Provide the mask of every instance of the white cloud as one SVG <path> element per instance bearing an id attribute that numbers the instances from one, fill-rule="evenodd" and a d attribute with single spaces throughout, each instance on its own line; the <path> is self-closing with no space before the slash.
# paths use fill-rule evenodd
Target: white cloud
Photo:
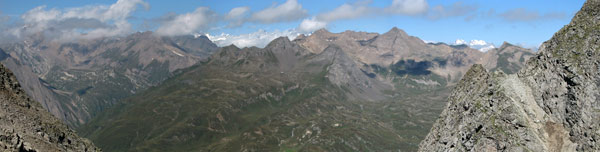
<path id="1" fill-rule="evenodd" d="M 317 18 L 318 19 L 322 21 L 326 21 L 328 22 L 343 19 L 350 19 L 362 17 L 370 14 L 370 8 L 365 5 L 368 3 L 357 3 L 353 4 L 344 4 L 340 6 L 329 12 L 323 13 L 318 15 Z"/>
<path id="2" fill-rule="evenodd" d="M 270 7 L 255 13 L 251 17 L 253 21 L 257 21 L 263 23 L 269 23 L 282 22 L 298 20 L 307 16 L 307 10 L 303 9 L 301 4 L 298 3 L 297 0 L 289 0 L 284 3 L 278 6 L 272 6 Z"/>
<path id="3" fill-rule="evenodd" d="M 131 25 L 127 20 L 139 5 L 147 9 L 149 8 L 149 4 L 141 0 L 120 0 L 110 6 L 102 5 L 98 5 L 70 8 L 62 10 L 54 9 L 46 9 L 46 6 L 40 6 L 30 10 L 22 15 L 23 26 L 10 29 L 11 34 L 18 37 L 25 36 L 42 32 L 59 40 L 68 40 L 80 38 L 94 38 L 126 34 L 131 31 Z"/>
<path id="4" fill-rule="evenodd" d="M 232 9 L 231 9 L 229 13 L 226 15 L 225 16 L 225 20 L 229 21 L 228 27 L 237 27 L 242 25 L 245 21 L 249 11 L 250 11 L 250 8 L 248 7 L 237 7 Z"/>
<path id="5" fill-rule="evenodd" d="M 116 4 L 111 5 L 108 11 L 104 12 L 103 18 L 105 18 L 102 20 L 113 19 L 126 19 L 126 17 L 130 16 L 130 14 L 137 6 L 138 5 L 143 5 L 145 9 L 149 9 L 150 5 L 147 3 L 141 0 L 120 0 L 115 3 Z"/>
<path id="6" fill-rule="evenodd" d="M 216 15 L 206 7 L 198 7 L 194 12 L 178 15 L 173 19 L 162 24 L 156 31 L 157 34 L 162 35 L 169 36 L 180 35 L 191 34 L 199 30 L 204 28 L 208 28 L 209 24 L 216 19 Z"/>
<path id="7" fill-rule="evenodd" d="M 493 45 L 485 45 L 481 47 L 478 49 L 478 50 L 482 52 L 487 52 L 488 51 L 497 48 Z"/>
<path id="8" fill-rule="evenodd" d="M 558 19 L 562 19 L 566 17 L 566 14 L 562 12 L 552 12 L 544 14 L 541 14 L 537 11 L 528 10 L 524 8 L 515 8 L 517 9 L 512 9 L 500 14 L 498 16 L 507 21 L 513 22 L 518 21 L 529 22 L 527 21 L 547 20 Z"/>
<path id="9" fill-rule="evenodd" d="M 457 39 L 454 44 L 457 45 L 467 44 L 466 43 L 466 41 L 462 39 Z"/>
<path id="10" fill-rule="evenodd" d="M 290 39 L 295 39 L 300 33 L 294 30 L 289 30 L 281 31 L 277 30 L 272 32 L 268 32 L 264 30 L 259 30 L 252 33 L 237 35 L 232 35 L 223 33 L 219 35 L 213 35 L 205 34 L 208 38 L 219 46 L 225 46 L 233 44 L 239 47 L 248 47 L 252 46 L 261 47 L 265 47 L 268 43 L 277 38 L 282 36 L 286 36 Z"/>
<path id="11" fill-rule="evenodd" d="M 449 6 L 445 6 L 439 5 L 433 7 L 428 14 L 429 19 L 438 19 L 442 18 L 459 16 L 463 16 L 476 11 L 477 10 L 477 6 L 473 5 L 469 5 L 459 1 L 460 2 L 456 2 Z"/>
<path id="12" fill-rule="evenodd" d="M 369 15 L 373 14 L 372 8 L 368 7 L 369 2 L 359 2 L 352 4 L 344 4 L 328 12 L 321 13 L 315 17 L 304 19 L 297 28 L 298 32 L 309 33 L 315 31 L 322 28 L 326 28 L 328 23 L 333 21 L 347 19 L 351 19 L 358 18 Z"/>
<path id="13" fill-rule="evenodd" d="M 488 45 L 486 44 L 488 43 L 483 40 L 471 40 L 469 44 L 470 45 Z"/>
<path id="14" fill-rule="evenodd" d="M 421 14 L 426 13 L 428 8 L 428 4 L 426 0 L 393 0 L 392 5 L 386 8 L 385 9 L 386 12 L 395 14 L 412 15 L 417 15 Z"/>
<path id="15" fill-rule="evenodd" d="M 301 23 L 297 29 L 300 32 L 307 33 L 315 31 L 319 29 L 325 28 L 327 25 L 327 23 L 322 21 L 319 21 L 314 18 L 310 18 L 312 19 L 304 19 Z"/>
<path id="16" fill-rule="evenodd" d="M 355 3 L 350 4 L 346 3 L 341 5 L 333 10 L 327 12 L 321 13 L 309 19 L 304 19 L 300 24 L 298 28 L 299 32 L 311 32 L 324 27 L 331 22 L 341 20 L 354 19 L 374 15 L 417 15 L 426 13 L 428 9 L 428 5 L 426 0 L 393 0 L 392 4 L 384 8 L 380 8 L 369 6 L 372 1 L 359 1 Z"/>
<path id="17" fill-rule="evenodd" d="M 421 40 L 425 43 L 438 43 L 438 41 L 425 40 Z"/>
<path id="18" fill-rule="evenodd" d="M 468 46 L 471 48 L 476 49 L 483 52 L 486 52 L 492 49 L 496 48 L 494 44 L 493 43 L 489 43 L 483 40 L 470 40 L 468 44 L 464 39 L 457 39 L 454 44 L 455 45 L 463 45 L 463 44 Z"/>
<path id="19" fill-rule="evenodd" d="M 251 9 L 248 7 L 237 7 L 232 9 L 231 9 L 229 13 L 225 16 L 225 19 L 235 19 L 239 18 L 244 17 L 244 15 Z"/>

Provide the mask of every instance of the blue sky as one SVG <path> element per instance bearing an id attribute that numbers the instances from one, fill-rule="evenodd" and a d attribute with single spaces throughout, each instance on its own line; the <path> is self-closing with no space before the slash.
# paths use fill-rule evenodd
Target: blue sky
<path id="1" fill-rule="evenodd" d="M 132 32 L 150 30 L 167 35 L 174 35 L 204 33 L 211 35 L 214 40 L 219 39 L 221 45 L 233 43 L 237 45 L 263 45 L 277 36 L 293 36 L 299 33 L 309 33 L 319 28 L 326 28 L 334 33 L 349 30 L 384 33 L 394 26 L 404 30 L 409 34 L 428 41 L 454 43 L 456 39 L 473 40 L 483 40 L 499 46 L 504 41 L 529 47 L 536 47 L 564 25 L 569 23 L 571 18 L 582 6 L 584 0 L 488 0 L 484 1 L 470 0 L 455 1 L 451 0 L 380 0 L 374 1 L 288 0 L 217 0 L 181 0 L 177 1 L 151 0 L 102 0 L 98 1 L 78 0 L 59 0 L 55 1 L 37 0 L 0 0 L 0 30 L 6 30 L 14 35 L 24 36 L 23 29 L 16 35 L 13 28 L 27 25 L 31 32 L 47 31 L 52 26 L 70 27 L 72 23 L 74 28 L 52 28 L 62 32 L 56 35 L 73 37 L 74 33 L 80 32 L 87 33 L 87 38 L 97 32 L 101 36 L 126 35 Z M 238 16 L 229 16 L 234 8 L 238 8 Z M 121 6 L 122 10 L 114 9 L 114 13 L 105 13 L 113 10 L 112 6 Z M 47 14 L 57 13 L 57 15 L 48 18 Z M 74 15 L 68 13 L 81 14 Z M 77 18 L 76 22 L 72 18 Z"/>

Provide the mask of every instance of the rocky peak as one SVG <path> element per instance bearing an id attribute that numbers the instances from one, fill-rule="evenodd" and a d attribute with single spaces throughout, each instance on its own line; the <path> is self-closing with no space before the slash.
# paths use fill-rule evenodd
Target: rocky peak
<path id="1" fill-rule="evenodd" d="M 495 53 L 502 53 L 507 52 L 511 53 L 522 52 L 530 54 L 533 54 L 533 51 L 530 49 L 524 48 L 510 43 L 505 41 L 505 42 L 498 48 L 495 49 L 499 51 Z"/>
<path id="2" fill-rule="evenodd" d="M 504 41 L 500 48 L 506 48 L 511 46 L 515 46 L 514 45 L 509 43 L 509 42 Z"/>
<path id="3" fill-rule="evenodd" d="M 485 68 L 480 64 L 474 64 L 466 73 L 463 77 L 462 81 L 463 80 L 471 80 L 484 79 L 490 76 L 489 75 L 489 74 Z M 462 83 L 469 82 L 467 81 L 466 81 Z"/>
<path id="4" fill-rule="evenodd" d="M 273 40 L 268 44 L 267 45 L 265 48 L 279 47 L 283 46 L 283 47 L 287 46 L 291 46 L 292 44 L 292 43 L 287 36 L 281 36 L 283 37 L 279 37 Z"/>
<path id="5" fill-rule="evenodd" d="M 326 35 L 333 34 L 327 30 L 328 29 L 322 28 L 318 30 L 313 32 L 311 35 L 321 36 L 322 35 Z"/>
<path id="6" fill-rule="evenodd" d="M 146 31 L 144 32 L 137 32 L 127 36 L 126 38 L 129 39 L 151 39 L 158 38 L 158 36 L 153 34 L 154 33 L 150 31 Z"/>
<path id="7" fill-rule="evenodd" d="M 404 37 L 409 35 L 405 32 L 406 31 L 400 29 L 396 27 L 394 27 L 387 32 L 381 35 L 389 35 L 400 36 Z"/>
<path id="8" fill-rule="evenodd" d="M 596 42 L 600 41 L 600 0 L 588 0 L 570 23 L 559 31 L 549 40 L 543 43 L 539 54 L 528 61 L 527 66 L 516 74 L 506 75 L 499 72 L 491 74 L 486 77 L 474 77 L 467 74 L 448 99 L 448 105 L 442 113 L 430 132 L 420 145 L 420 151 L 600 151 L 600 147 L 597 143 L 600 139 L 600 105 L 597 100 L 600 95 L 600 46 Z"/>
<path id="9" fill-rule="evenodd" d="M 304 34 L 299 34 L 294 40 L 294 41 L 306 39 L 304 38 L 308 37 Z"/>

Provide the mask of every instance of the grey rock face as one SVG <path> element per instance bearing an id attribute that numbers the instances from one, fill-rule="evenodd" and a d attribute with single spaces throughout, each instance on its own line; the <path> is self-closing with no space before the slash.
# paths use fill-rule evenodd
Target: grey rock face
<path id="1" fill-rule="evenodd" d="M 526 67 L 514 75 L 506 75 L 500 72 L 489 73 L 479 65 L 473 66 L 453 92 L 445 109 L 427 137 L 420 145 L 420 151 L 600 151 L 600 145 L 595 144 L 600 138 L 600 104 L 598 100 L 600 96 L 600 49 L 598 43 L 600 39 L 600 0 L 588 0 L 569 25 L 565 26 L 550 39 L 543 44 L 538 55 L 529 60 Z"/>
<path id="2" fill-rule="evenodd" d="M 58 119 L 54 117 L 48 112 L 37 102 L 30 99 L 21 88 L 13 73 L 0 64 L 0 150 L 3 151 L 101 151 L 97 148 L 88 140 L 79 137 Z"/>

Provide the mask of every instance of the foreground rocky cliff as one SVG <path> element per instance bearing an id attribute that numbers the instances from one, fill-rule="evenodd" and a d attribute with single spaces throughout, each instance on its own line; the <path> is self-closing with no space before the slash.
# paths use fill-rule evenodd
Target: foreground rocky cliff
<path id="1" fill-rule="evenodd" d="M 0 64 L 0 151 L 24 151 L 28 152 L 43 151 L 100 151 L 89 140 L 79 137 L 58 119 L 54 117 L 42 107 L 39 103 L 32 100 L 21 88 L 13 73 Z"/>
<path id="2" fill-rule="evenodd" d="M 598 89 L 600 85 L 600 47 L 600 0 L 588 0 L 569 25 L 565 26 L 550 39 L 543 44 L 537 57 L 531 58 L 524 69 L 514 75 L 507 75 L 500 72 L 489 73 L 480 65 L 473 66 L 457 86 L 449 98 L 449 103 L 427 137 L 420 145 L 420 151 L 600 151 L 600 145 L 595 143 L 600 139 L 600 105 L 599 101 L 600 93 Z"/>

